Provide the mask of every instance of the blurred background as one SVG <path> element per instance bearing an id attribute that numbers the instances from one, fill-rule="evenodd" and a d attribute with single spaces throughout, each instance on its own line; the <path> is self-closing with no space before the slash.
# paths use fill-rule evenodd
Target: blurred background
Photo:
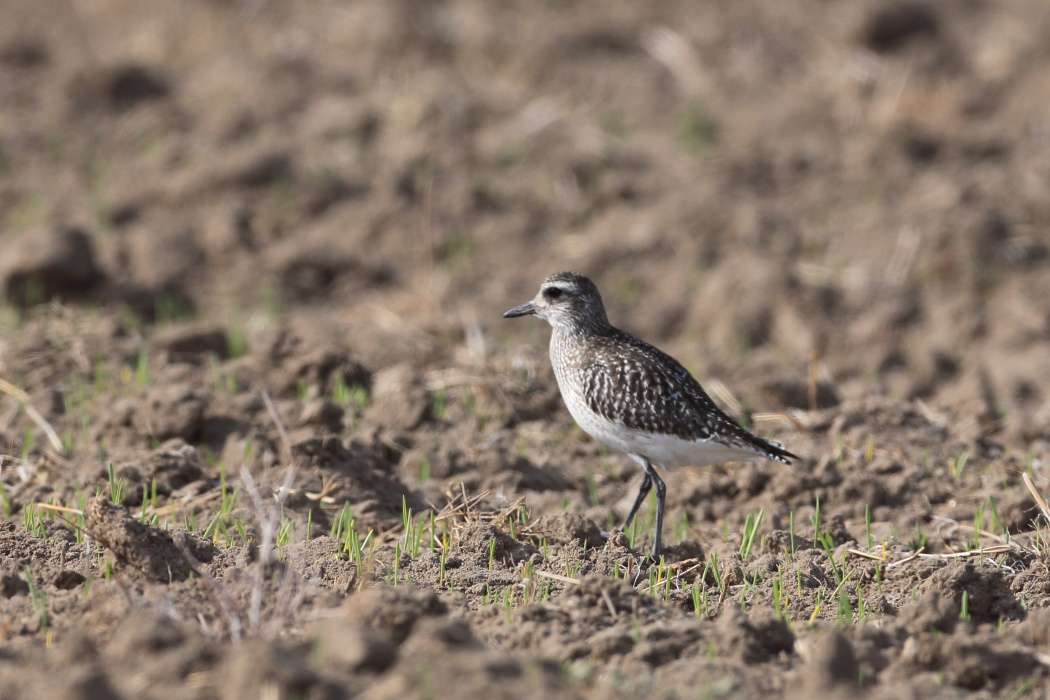
<path id="1" fill-rule="evenodd" d="M 15 0 L 0 7 L 0 277 L 7 329 L 49 301 L 119 314 L 144 331 L 173 321 L 206 319 L 253 331 L 285 325 L 310 343 L 343 345 L 372 370 L 406 361 L 432 368 L 543 358 L 548 330 L 541 322 L 503 321 L 499 313 L 532 297 L 544 275 L 567 268 L 583 272 L 599 283 L 614 323 L 663 347 L 705 380 L 718 377 L 750 411 L 819 406 L 873 394 L 951 405 L 972 402 L 993 428 L 1022 441 L 1050 437 L 1050 6 L 1044 0 L 887 2 L 763 1 L 556 2 L 459 0 L 265 1 Z"/>

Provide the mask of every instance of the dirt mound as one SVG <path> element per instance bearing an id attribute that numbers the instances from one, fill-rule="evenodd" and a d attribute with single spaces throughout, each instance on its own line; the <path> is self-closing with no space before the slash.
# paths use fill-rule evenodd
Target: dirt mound
<path id="1" fill-rule="evenodd" d="M 194 562 L 209 561 L 214 557 L 214 549 L 210 542 L 190 533 L 161 531 L 135 519 L 123 508 L 112 505 L 107 499 L 100 497 L 92 500 L 85 511 L 85 529 L 109 551 L 114 555 L 119 570 L 125 570 L 134 577 L 164 583 L 186 580 L 193 570 Z"/>

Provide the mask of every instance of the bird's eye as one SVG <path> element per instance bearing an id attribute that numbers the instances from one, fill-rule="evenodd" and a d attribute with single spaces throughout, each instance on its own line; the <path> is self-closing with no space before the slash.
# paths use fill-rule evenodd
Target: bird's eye
<path id="1" fill-rule="evenodd" d="M 561 288 L 556 287 L 552 287 L 545 290 L 544 295 L 550 299 L 554 299 L 558 298 L 562 295 L 563 291 Z"/>

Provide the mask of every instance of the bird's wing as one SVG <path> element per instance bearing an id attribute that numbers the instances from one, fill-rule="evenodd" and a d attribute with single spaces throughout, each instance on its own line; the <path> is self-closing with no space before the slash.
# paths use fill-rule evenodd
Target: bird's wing
<path id="1" fill-rule="evenodd" d="M 754 452 L 771 459 L 785 463 L 795 456 L 780 446 L 752 435 L 718 407 L 692 375 L 674 359 L 652 346 L 624 333 L 617 341 L 618 352 L 599 354 L 590 364 L 583 368 L 585 395 L 591 410 L 630 429 L 653 433 L 665 433 L 687 440 L 708 440 Z"/>

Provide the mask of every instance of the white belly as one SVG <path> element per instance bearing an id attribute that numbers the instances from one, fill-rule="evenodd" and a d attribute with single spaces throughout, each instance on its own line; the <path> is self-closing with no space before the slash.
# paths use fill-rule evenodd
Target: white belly
<path id="1" fill-rule="evenodd" d="M 703 466 L 734 461 L 756 461 L 762 459 L 763 455 L 744 448 L 725 445 L 712 440 L 687 440 L 672 436 L 656 434 L 630 429 L 622 424 L 609 421 L 590 409 L 585 399 L 580 396 L 566 395 L 565 386 L 561 385 L 563 398 L 573 418 L 582 429 L 597 440 L 617 451 L 630 455 L 639 455 L 647 458 L 654 464 L 665 469 L 674 469 L 684 466 Z"/>

